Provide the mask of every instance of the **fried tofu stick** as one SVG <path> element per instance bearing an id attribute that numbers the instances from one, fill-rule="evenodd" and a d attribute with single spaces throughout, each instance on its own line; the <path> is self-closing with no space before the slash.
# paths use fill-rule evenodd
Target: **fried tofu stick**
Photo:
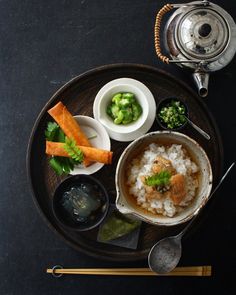
<path id="1" fill-rule="evenodd" d="M 77 145 L 86 146 L 91 146 L 90 142 L 86 136 L 82 131 L 78 123 L 73 117 L 66 107 L 62 102 L 58 102 L 54 107 L 48 110 L 48 112 L 58 124 L 69 139 L 74 139 Z M 84 165 L 87 166 L 91 164 L 85 156 L 84 163 Z"/>
<path id="2" fill-rule="evenodd" d="M 62 102 L 59 102 L 52 108 L 48 110 L 48 112 L 59 125 L 69 139 L 74 139 L 78 145 L 89 146 L 91 146 L 90 142 L 86 136 L 82 131 L 77 122 L 73 117 L 66 107 Z"/>
<path id="3" fill-rule="evenodd" d="M 106 164 L 111 164 L 113 152 L 105 150 L 95 148 L 91 147 L 79 146 L 78 147 L 83 153 L 86 158 L 92 161 L 94 161 Z M 66 151 L 63 147 L 64 143 L 56 142 L 46 141 L 46 154 L 56 156 L 69 157 L 69 156 Z"/>

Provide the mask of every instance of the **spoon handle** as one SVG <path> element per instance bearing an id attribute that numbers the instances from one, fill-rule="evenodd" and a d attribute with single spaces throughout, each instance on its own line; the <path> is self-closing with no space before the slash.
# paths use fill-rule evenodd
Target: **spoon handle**
<path id="1" fill-rule="evenodd" d="M 191 121 L 187 116 L 186 118 L 187 120 L 194 129 L 195 129 L 201 134 L 208 140 L 210 140 L 210 135 L 203 130 L 198 126 Z"/>
<path id="2" fill-rule="evenodd" d="M 233 162 L 224 174 L 221 179 L 217 185 L 211 193 L 208 199 L 209 202 L 210 199 L 213 195 L 218 189 L 228 174 L 235 164 L 235 162 Z M 188 224 L 177 236 L 179 238 L 181 238 L 186 232 L 190 227 L 198 216 L 199 211 L 204 207 L 201 207 L 196 214 Z"/>
<path id="3" fill-rule="evenodd" d="M 220 181 L 213 191 L 209 197 L 209 200 L 211 198 L 213 194 L 214 194 L 221 184 L 228 174 L 235 164 L 235 162 L 233 162 L 222 177 Z"/>

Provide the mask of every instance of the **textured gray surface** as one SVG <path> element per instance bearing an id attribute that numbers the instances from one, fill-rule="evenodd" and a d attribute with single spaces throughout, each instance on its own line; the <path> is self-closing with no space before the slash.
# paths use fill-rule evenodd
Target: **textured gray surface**
<path id="1" fill-rule="evenodd" d="M 194 87 L 189 74 L 176 67 L 163 65 L 156 59 L 153 43 L 153 29 L 155 13 L 167 2 L 163 1 L 119 0 L 87 0 L 77 1 L 55 0 L 31 1 L 1 0 L 0 5 L 0 103 L 0 160 L 1 164 L 0 179 L 0 294 L 120 294 L 129 292 L 131 294 L 188 294 L 195 294 L 220 291 L 225 294 L 236 294 L 233 275 L 236 261 L 234 232 L 236 224 L 235 219 L 236 208 L 235 193 L 235 169 L 218 194 L 217 199 L 210 208 L 206 222 L 191 238 L 184 241 L 181 264 L 186 265 L 213 264 L 214 278 L 156 278 L 78 277 L 68 276 L 57 280 L 46 274 L 44 269 L 60 263 L 65 267 L 97 267 L 146 266 L 146 262 L 132 263 L 110 263 L 92 259 L 75 251 L 67 246 L 52 232 L 47 227 L 40 217 L 33 203 L 27 180 L 25 162 L 28 139 L 34 122 L 41 109 L 55 91 L 67 81 L 86 70 L 102 65 L 120 62 L 141 63 L 155 66 L 167 70 Z M 234 102 L 236 63 L 235 58 L 232 63 L 223 70 L 214 74 L 210 78 L 209 96 L 205 101 L 215 117 L 222 135 L 225 151 L 225 164 L 228 165 L 235 157 L 235 113 Z M 214 1 L 223 6 L 236 20 L 236 1 Z"/>

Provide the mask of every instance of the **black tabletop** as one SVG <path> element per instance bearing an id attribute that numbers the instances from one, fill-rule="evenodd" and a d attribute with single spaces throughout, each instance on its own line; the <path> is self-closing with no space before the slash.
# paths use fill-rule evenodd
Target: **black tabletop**
<path id="1" fill-rule="evenodd" d="M 124 293 L 137 294 L 197 294 L 217 291 L 227 294 L 236 294 L 234 279 L 236 263 L 235 222 L 236 209 L 235 188 L 235 168 L 209 206 L 206 219 L 190 238 L 186 238 L 183 243 L 183 255 L 179 265 L 213 265 L 213 276 L 209 278 L 159 277 L 113 277 L 67 276 L 57 279 L 45 273 L 46 268 L 59 264 L 69 268 L 88 267 L 147 267 L 146 261 L 121 263 L 107 262 L 89 257 L 72 249 L 48 228 L 41 218 L 33 202 L 27 179 L 25 159 L 30 132 L 40 111 L 55 91 L 73 77 L 97 66 L 121 62 L 145 64 L 160 68 L 178 77 L 195 89 L 190 73 L 175 66 L 163 64 L 156 58 L 153 41 L 153 29 L 156 12 L 164 5 L 166 1 L 116 0 L 91 1 L 59 0 L 37 1 L 33 0 L 11 1 L 0 1 L 0 38 L 1 42 L 0 65 L 0 160 L 1 164 L 0 177 L 0 294 L 120 294 Z M 224 165 L 225 170 L 235 158 L 235 110 L 234 106 L 236 63 L 235 57 L 232 62 L 221 71 L 213 73 L 210 78 L 209 94 L 205 101 L 215 118 L 222 136 L 225 154 Z M 236 19 L 235 1 L 215 1 L 231 14 Z"/>

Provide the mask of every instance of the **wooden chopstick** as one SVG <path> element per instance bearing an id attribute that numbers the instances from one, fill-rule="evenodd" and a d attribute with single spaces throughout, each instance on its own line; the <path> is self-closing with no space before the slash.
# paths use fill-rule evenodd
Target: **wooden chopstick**
<path id="1" fill-rule="evenodd" d="M 182 276 L 211 276 L 212 272 L 211 266 L 193 266 L 191 267 L 177 267 L 169 273 L 165 274 L 158 274 L 152 271 L 148 268 L 88 268 L 72 269 L 54 268 L 45 270 L 47 273 L 56 275 L 67 274 L 91 275 L 101 275 L 122 276 L 120 275 L 127 276 Z"/>

